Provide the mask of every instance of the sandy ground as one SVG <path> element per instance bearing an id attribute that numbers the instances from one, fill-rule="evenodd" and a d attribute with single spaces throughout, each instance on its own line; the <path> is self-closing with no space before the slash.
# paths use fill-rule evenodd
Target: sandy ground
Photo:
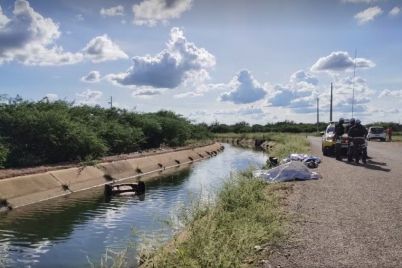
<path id="1" fill-rule="evenodd" d="M 265 267 L 402 267 L 402 143 L 388 143 L 370 142 L 368 151 L 371 158 L 366 166 L 346 163 L 346 158 L 341 162 L 329 157 L 323 157 L 321 151 L 321 143 L 320 138 L 310 138 L 313 155 L 322 156 L 323 161 L 318 170 L 322 176 L 322 180 L 294 183 L 293 192 L 288 199 L 287 210 L 290 218 L 289 237 L 286 244 L 274 250 L 272 255 L 259 265 Z"/>

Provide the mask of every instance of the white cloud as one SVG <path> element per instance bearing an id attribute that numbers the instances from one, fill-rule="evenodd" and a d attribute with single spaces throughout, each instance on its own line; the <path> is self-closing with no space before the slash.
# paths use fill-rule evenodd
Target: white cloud
<path id="1" fill-rule="evenodd" d="M 341 51 L 336 51 L 327 56 L 319 58 L 316 63 L 311 67 L 311 71 L 316 72 L 324 72 L 322 71 L 331 72 L 337 72 L 348 71 L 353 70 L 355 63 L 357 68 L 371 68 L 376 65 L 370 60 L 363 58 L 359 58 L 353 59 L 347 52 Z"/>
<path id="2" fill-rule="evenodd" d="M 395 17 L 396 16 L 400 14 L 401 10 L 399 7 L 396 6 L 389 11 L 389 16 Z"/>
<path id="3" fill-rule="evenodd" d="M 2 28 L 10 21 L 7 16 L 3 14 L 1 6 L 0 7 L 0 29 Z"/>
<path id="4" fill-rule="evenodd" d="M 276 107 L 289 108 L 296 112 L 301 113 L 310 113 L 315 111 L 316 99 L 318 94 L 318 90 L 317 86 L 319 81 L 316 77 L 302 70 L 300 70 L 291 75 L 288 85 L 276 85 L 270 88 L 269 93 L 268 102 L 271 107 Z"/>
<path id="5" fill-rule="evenodd" d="M 379 95 L 379 98 L 389 97 L 396 98 L 394 97 L 398 98 L 402 98 L 402 90 L 395 90 L 391 91 L 391 90 L 386 89 L 382 91 L 381 91 Z"/>
<path id="6" fill-rule="evenodd" d="M 348 114 L 352 112 L 353 87 L 355 92 L 354 105 L 354 111 L 357 115 L 361 115 L 366 112 L 367 112 L 370 105 L 368 105 L 372 100 L 374 95 L 374 91 L 369 88 L 366 81 L 360 77 L 352 78 L 354 77 L 341 77 L 343 78 L 336 77 L 334 83 L 334 87 L 333 104 L 334 112 L 341 114 Z M 324 112 L 329 112 L 330 104 L 330 95 L 328 91 L 320 95 L 320 110 Z"/>
<path id="7" fill-rule="evenodd" d="M 190 9 L 192 4 L 192 0 L 145 0 L 140 3 L 135 5 L 134 4 L 132 9 L 134 14 L 134 23 L 137 25 L 141 25 L 154 26 L 159 23 L 166 23 L 168 20 L 178 18 L 180 17 L 182 13 Z"/>
<path id="8" fill-rule="evenodd" d="M 53 44 L 60 36 L 59 26 L 50 18 L 45 18 L 30 7 L 29 2 L 25 0 L 16 0 L 14 6 L 13 15 L 10 19 L 4 15 L 0 10 L 0 64 L 14 60 L 29 65 L 59 65 L 76 63 L 82 60 L 82 55 L 79 53 L 64 52 L 62 48 Z"/>
<path id="9" fill-rule="evenodd" d="M 127 54 L 105 34 L 104 35 L 96 37 L 89 41 L 85 48 L 82 50 L 85 56 L 90 59 L 95 63 L 112 60 L 123 59 L 128 58 Z"/>
<path id="10" fill-rule="evenodd" d="M 156 88 L 175 88 L 182 84 L 190 80 L 202 80 L 208 78 L 208 70 L 212 68 L 215 64 L 215 57 L 203 48 L 199 48 L 195 44 L 188 42 L 182 30 L 178 28 L 172 28 L 170 32 L 170 39 L 167 44 L 168 47 L 155 56 L 137 56 L 133 58 L 133 66 L 128 69 L 125 73 L 114 74 L 108 75 L 109 80 L 120 85 L 127 86 L 150 86 Z"/>
<path id="11" fill-rule="evenodd" d="M 305 82 L 313 85 L 317 85 L 318 83 L 318 79 L 312 75 L 308 73 L 307 73 L 303 70 L 299 70 L 291 75 L 290 80 L 291 83 L 295 84 L 301 82 Z"/>
<path id="12" fill-rule="evenodd" d="M 101 91 L 96 90 L 86 89 L 85 91 L 78 93 L 76 93 L 76 98 L 77 96 L 76 103 L 79 105 L 94 105 L 98 104 L 99 101 L 103 94 Z"/>
<path id="13" fill-rule="evenodd" d="M 118 5 L 108 8 L 103 8 L 100 10 L 100 14 L 105 17 L 122 16 L 124 16 L 124 7 L 122 5 Z"/>
<path id="14" fill-rule="evenodd" d="M 81 80 L 82 82 L 93 83 L 99 82 L 101 77 L 99 71 L 93 70 L 95 71 L 91 71 L 86 75 L 82 77 L 81 76 Z"/>
<path id="15" fill-rule="evenodd" d="M 358 24 L 362 25 L 374 20 L 375 18 L 383 13 L 383 11 L 380 7 L 376 6 L 374 6 L 366 9 L 356 14 L 354 17 L 358 22 Z"/>
<path id="16" fill-rule="evenodd" d="M 59 98 L 57 94 L 52 93 L 48 93 L 47 95 L 46 93 L 45 99 L 46 97 L 49 102 L 54 102 L 58 100 Z"/>
<path id="17" fill-rule="evenodd" d="M 225 101 L 232 102 L 236 104 L 244 104 L 251 103 L 255 102 L 264 98 L 267 93 L 265 89 L 260 84 L 251 74 L 248 70 L 243 70 L 238 73 L 229 83 L 228 87 L 232 90 L 221 95 L 221 101 Z"/>

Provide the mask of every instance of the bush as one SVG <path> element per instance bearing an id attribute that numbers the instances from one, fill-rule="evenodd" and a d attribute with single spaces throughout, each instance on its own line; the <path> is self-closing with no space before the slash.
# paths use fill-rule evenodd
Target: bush
<path id="1" fill-rule="evenodd" d="M 60 101 L 49 103 L 24 101 L 20 99 L 9 104 L 0 104 L 0 135 L 5 142 L 0 139 L 0 144 L 7 144 L 7 147 L 1 148 L 1 158 L 0 166 L 19 167 L 79 160 L 83 161 L 92 160 L 107 155 L 129 153 L 142 149 L 159 147 L 162 142 L 172 146 L 182 146 L 191 138 L 196 139 L 202 139 L 210 136 L 209 131 L 205 128 L 194 126 L 186 119 L 170 111 L 162 111 L 155 113 L 140 114 L 117 108 L 107 109 L 97 106 L 75 106 L 71 103 Z"/>
<path id="2" fill-rule="evenodd" d="M 8 160 L 8 155 L 9 151 L 4 145 L 0 144 L 0 168 L 4 168 L 6 166 L 7 158 Z"/>

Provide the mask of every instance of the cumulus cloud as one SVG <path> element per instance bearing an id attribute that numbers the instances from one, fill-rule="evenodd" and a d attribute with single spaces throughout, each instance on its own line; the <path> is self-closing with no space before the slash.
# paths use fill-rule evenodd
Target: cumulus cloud
<path id="1" fill-rule="evenodd" d="M 128 58 L 127 54 L 116 44 L 108 37 L 105 33 L 104 35 L 96 37 L 89 41 L 85 48 L 82 50 L 85 56 L 90 59 L 95 63 L 112 60 L 123 59 Z"/>
<path id="2" fill-rule="evenodd" d="M 124 15 L 124 7 L 122 5 L 119 5 L 108 8 L 103 8 L 100 10 L 100 14 L 104 17 L 125 16 Z"/>
<path id="3" fill-rule="evenodd" d="M 82 77 L 81 76 L 81 80 L 82 82 L 93 83 L 99 82 L 101 77 L 99 71 L 93 70 L 95 71 L 91 71 L 86 75 Z"/>
<path id="4" fill-rule="evenodd" d="M 314 76 L 308 73 L 307 73 L 303 70 L 299 70 L 291 75 L 290 80 L 291 83 L 296 84 L 301 82 L 305 82 L 313 85 L 317 85 L 318 83 L 318 79 Z"/>
<path id="5" fill-rule="evenodd" d="M 228 86 L 231 88 L 231 91 L 221 94 L 221 101 L 225 101 L 232 102 L 236 104 L 243 104 L 252 103 L 262 99 L 266 96 L 267 92 L 263 87 L 252 75 L 249 71 L 243 70 L 238 73 L 230 82 Z"/>
<path id="6" fill-rule="evenodd" d="M 402 90 L 395 90 L 391 91 L 391 90 L 386 89 L 382 91 L 381 91 L 379 95 L 380 98 L 389 97 L 398 98 L 402 98 Z"/>
<path id="7" fill-rule="evenodd" d="M 337 72 L 348 71 L 353 70 L 355 63 L 357 68 L 371 68 L 375 66 L 375 63 L 368 59 L 363 58 L 359 58 L 353 59 L 347 52 L 343 51 L 336 51 L 327 56 L 319 58 L 316 63 L 311 67 L 311 71 L 316 72 Z"/>
<path id="8" fill-rule="evenodd" d="M 276 85 L 272 87 L 269 91 L 268 104 L 272 107 L 277 107 L 288 108 L 299 113 L 310 113 L 315 111 L 315 107 L 318 90 L 317 86 L 319 81 L 315 76 L 302 70 L 299 70 L 291 75 L 288 84 L 284 85 Z"/>
<path id="9" fill-rule="evenodd" d="M 400 14 L 401 10 L 399 7 L 396 6 L 389 11 L 389 16 L 394 17 Z M 0 20 L 1 22 L 1 18 Z"/>
<path id="10" fill-rule="evenodd" d="M 77 96 L 76 103 L 79 105 L 94 105 L 98 104 L 99 101 L 103 94 L 101 91 L 96 90 L 86 89 L 85 91 L 78 93 L 76 93 L 76 98 Z"/>
<path id="11" fill-rule="evenodd" d="M 141 25 L 154 26 L 159 23 L 165 23 L 171 19 L 180 18 L 181 14 L 190 9 L 192 4 L 192 0 L 145 0 L 140 3 L 135 5 L 134 4 L 132 9 L 134 14 L 134 24 Z"/>
<path id="12" fill-rule="evenodd" d="M 351 113 L 352 109 L 353 95 L 353 88 L 355 92 L 354 105 L 354 112 L 358 114 L 362 114 L 368 111 L 369 104 L 373 98 L 375 92 L 367 86 L 367 81 L 360 77 L 352 78 L 354 77 L 336 77 L 334 83 L 334 94 L 333 105 L 334 111 L 342 114 L 346 114 Z M 320 110 L 324 112 L 329 112 L 330 106 L 330 95 L 328 91 L 324 93 L 320 94 Z"/>
<path id="13" fill-rule="evenodd" d="M 55 41 L 60 37 L 61 33 L 58 25 L 50 18 L 45 18 L 33 9 L 26 0 L 16 0 L 14 4 L 13 16 L 9 18 L 0 10 L 0 64 L 6 62 L 15 60 L 27 65 L 59 65 L 76 63 L 82 60 L 82 55 L 78 53 L 65 52 L 62 47 L 55 45 Z"/>
<path id="14" fill-rule="evenodd" d="M 6 15 L 4 15 L 2 9 L 0 5 L 0 29 L 2 28 L 10 21 Z"/>
<path id="15" fill-rule="evenodd" d="M 167 44 L 168 47 L 155 56 L 137 56 L 133 58 L 133 66 L 128 69 L 125 73 L 113 74 L 108 76 L 109 80 L 120 85 L 127 86 L 150 86 L 156 88 L 176 88 L 184 82 L 194 79 L 199 80 L 200 76 L 204 79 L 208 78 L 208 70 L 212 68 L 215 64 L 215 57 L 203 48 L 197 47 L 194 43 L 188 42 L 182 30 L 178 28 L 172 28 L 170 32 L 170 39 Z"/>
<path id="16" fill-rule="evenodd" d="M 374 6 L 366 9 L 356 14 L 354 17 L 358 22 L 358 24 L 362 25 L 374 20 L 377 16 L 380 16 L 383 12 L 383 11 L 380 7 L 376 6 Z"/>

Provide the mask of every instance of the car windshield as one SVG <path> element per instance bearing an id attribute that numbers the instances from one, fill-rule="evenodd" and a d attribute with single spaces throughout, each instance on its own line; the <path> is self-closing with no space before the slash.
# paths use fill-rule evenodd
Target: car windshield
<path id="1" fill-rule="evenodd" d="M 331 133 L 335 132 L 335 127 L 333 126 L 329 126 L 327 129 L 327 133 L 330 133 L 333 132 Z"/>
<path id="2" fill-rule="evenodd" d="M 380 127 L 376 128 L 371 128 L 370 132 L 374 134 L 382 134 L 384 132 L 384 128 Z"/>

